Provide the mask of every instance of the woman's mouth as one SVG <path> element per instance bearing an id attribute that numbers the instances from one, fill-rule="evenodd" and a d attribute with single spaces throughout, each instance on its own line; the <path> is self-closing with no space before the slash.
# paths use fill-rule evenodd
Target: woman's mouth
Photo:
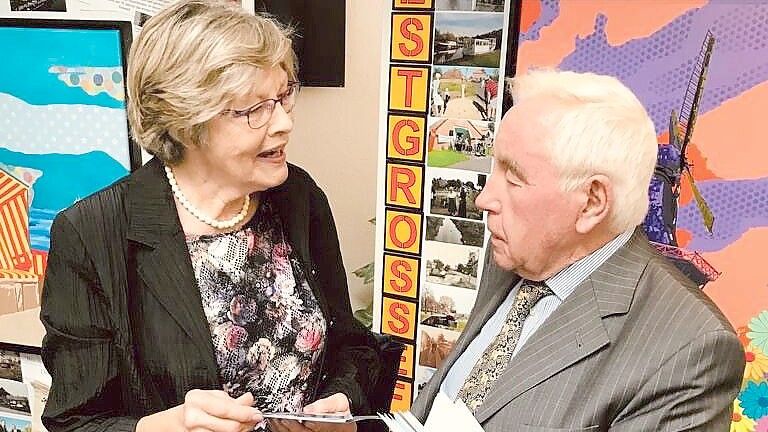
<path id="1" fill-rule="evenodd" d="M 262 158 L 274 160 L 278 160 L 285 157 L 285 150 L 283 146 L 279 148 L 263 152 L 258 155 L 259 158 Z"/>

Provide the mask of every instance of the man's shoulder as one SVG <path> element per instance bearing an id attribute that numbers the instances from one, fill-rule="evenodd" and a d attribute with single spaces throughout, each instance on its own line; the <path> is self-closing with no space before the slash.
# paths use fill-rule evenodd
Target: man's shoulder
<path id="1" fill-rule="evenodd" d="M 680 332 L 689 333 L 691 337 L 717 331 L 723 331 L 735 334 L 733 327 L 723 313 L 708 295 L 675 267 L 667 258 L 659 254 L 654 254 L 650 259 L 648 264 L 639 281 L 632 308 L 644 313 L 656 315 L 657 320 L 667 323 L 666 328 Z"/>

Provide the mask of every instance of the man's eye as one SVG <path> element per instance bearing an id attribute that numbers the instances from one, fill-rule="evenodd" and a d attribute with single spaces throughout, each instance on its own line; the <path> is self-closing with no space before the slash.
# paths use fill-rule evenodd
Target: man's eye
<path id="1" fill-rule="evenodd" d="M 505 177 L 507 182 L 516 186 L 521 186 L 522 182 L 514 173 L 508 170 L 507 172 L 506 170 Z"/>

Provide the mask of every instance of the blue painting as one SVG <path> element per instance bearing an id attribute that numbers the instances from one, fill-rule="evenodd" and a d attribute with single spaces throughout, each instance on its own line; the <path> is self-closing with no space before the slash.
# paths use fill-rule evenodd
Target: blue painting
<path id="1" fill-rule="evenodd" d="M 42 273 L 35 261 L 34 254 L 46 256 L 50 242 L 49 232 L 52 220 L 58 212 L 129 173 L 131 162 L 125 105 L 124 75 L 121 30 L 108 28 L 98 29 L 14 27 L 0 25 L 0 49 L 3 53 L 3 64 L 0 68 L 0 215 L 0 229 L 14 237 L 0 240 L 0 267 Z"/>

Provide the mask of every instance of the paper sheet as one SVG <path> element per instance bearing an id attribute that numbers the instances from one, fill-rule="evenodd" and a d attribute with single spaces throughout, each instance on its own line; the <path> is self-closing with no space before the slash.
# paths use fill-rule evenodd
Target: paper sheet
<path id="1" fill-rule="evenodd" d="M 459 399 L 455 402 L 450 399 L 443 392 L 439 392 L 435 399 L 425 425 L 427 432 L 437 432 L 451 430 L 466 432 L 483 432 L 482 428 L 475 418 L 471 411 L 467 408 L 463 401 Z"/>

